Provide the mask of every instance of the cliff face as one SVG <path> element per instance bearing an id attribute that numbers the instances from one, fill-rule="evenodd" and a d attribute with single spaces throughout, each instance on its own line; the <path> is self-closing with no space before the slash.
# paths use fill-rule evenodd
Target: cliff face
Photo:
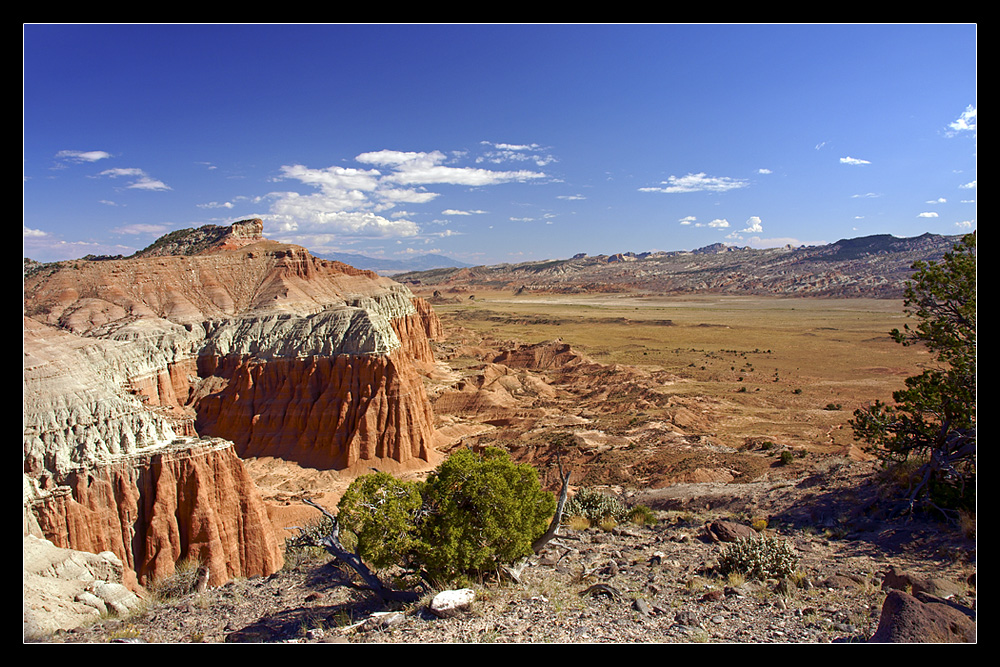
<path id="1" fill-rule="evenodd" d="M 24 280 L 24 459 L 26 501 L 45 536 L 62 547 L 114 551 L 143 580 L 168 572 L 178 558 L 196 556 L 208 560 L 213 581 L 271 571 L 280 561 L 279 548 L 254 526 L 267 522 L 256 491 L 236 456 L 277 456 L 318 468 L 396 469 L 423 463 L 432 457 L 433 414 L 413 362 L 433 362 L 429 338 L 440 333 L 440 324 L 430 306 L 393 281 L 335 262 L 316 259 L 303 249 L 261 239 L 259 221 L 244 221 L 225 233 L 204 227 L 193 236 L 175 235 L 132 258 L 43 265 Z M 165 255 L 186 249 L 197 254 Z"/>
<path id="2" fill-rule="evenodd" d="M 52 490 L 36 489 L 28 500 L 38 531 L 57 546 L 95 553 L 110 551 L 120 557 L 127 568 L 129 583 L 133 577 L 142 585 L 173 573 L 177 562 L 184 558 L 196 559 L 209 567 L 209 584 L 218 586 L 234 577 L 260 576 L 275 572 L 282 564 L 281 549 L 269 523 L 264 503 L 229 442 L 221 440 L 178 439 L 168 446 L 87 468 L 76 470 L 61 478 L 61 485 Z"/>

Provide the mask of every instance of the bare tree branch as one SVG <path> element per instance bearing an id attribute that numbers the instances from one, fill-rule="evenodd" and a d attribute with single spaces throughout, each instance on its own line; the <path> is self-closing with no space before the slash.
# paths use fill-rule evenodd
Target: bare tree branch
<path id="1" fill-rule="evenodd" d="M 416 601 L 419 597 L 416 593 L 409 591 L 397 591 L 384 585 L 381 581 L 365 564 L 360 557 L 344 548 L 339 539 L 339 524 L 336 517 L 320 505 L 307 498 L 303 498 L 303 502 L 317 509 L 332 521 L 333 527 L 329 534 L 320 539 L 319 546 L 323 546 L 329 553 L 352 568 L 374 592 L 383 599 L 401 601 Z"/>

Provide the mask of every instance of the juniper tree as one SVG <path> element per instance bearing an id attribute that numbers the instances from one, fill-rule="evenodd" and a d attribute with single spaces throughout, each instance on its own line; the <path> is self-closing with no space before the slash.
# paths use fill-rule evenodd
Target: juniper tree
<path id="1" fill-rule="evenodd" d="M 946 508 L 971 508 L 975 505 L 976 434 L 976 237 L 974 233 L 963 237 L 941 261 L 916 262 L 913 266 L 915 272 L 905 291 L 904 312 L 918 320 L 918 324 L 891 331 L 892 338 L 903 345 L 923 345 L 936 356 L 937 365 L 905 380 L 906 388 L 893 393 L 894 405 L 876 401 L 871 406 L 855 411 L 851 424 L 857 434 L 887 467 L 902 468 L 907 464 L 915 464 L 908 498 L 911 504 L 921 499 Z"/>

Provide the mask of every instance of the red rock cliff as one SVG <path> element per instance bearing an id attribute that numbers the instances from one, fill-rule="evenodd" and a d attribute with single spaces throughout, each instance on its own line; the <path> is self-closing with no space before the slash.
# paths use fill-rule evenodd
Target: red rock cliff
<path id="1" fill-rule="evenodd" d="M 30 502 L 39 531 L 57 546 L 96 553 L 111 551 L 129 568 L 129 577 L 144 585 L 173 573 L 176 562 L 190 557 L 209 567 L 209 584 L 218 586 L 234 577 L 262 576 L 273 573 L 282 566 L 281 547 L 273 532 L 262 499 L 229 442 L 188 439 L 158 451 L 125 458 L 113 463 L 74 471 L 64 477 L 56 490 L 39 492 Z"/>
<path id="2" fill-rule="evenodd" d="M 259 221 L 244 221 L 230 229 L 207 227 L 190 234 L 174 234 L 131 259 L 66 262 L 37 268 L 24 283 L 24 443 L 25 503 L 49 540 L 75 549 L 114 551 L 144 579 L 169 571 L 178 558 L 201 555 L 209 560 L 213 581 L 265 572 L 275 566 L 274 546 L 255 525 L 264 520 L 256 493 L 231 448 L 202 456 L 192 444 L 189 454 L 151 454 L 182 436 L 225 438 L 244 456 L 277 456 L 319 468 L 393 470 L 432 459 L 433 413 L 413 363 L 433 362 L 429 338 L 440 334 L 440 324 L 429 305 L 398 284 L 373 273 L 312 257 L 305 249 L 261 239 Z"/>

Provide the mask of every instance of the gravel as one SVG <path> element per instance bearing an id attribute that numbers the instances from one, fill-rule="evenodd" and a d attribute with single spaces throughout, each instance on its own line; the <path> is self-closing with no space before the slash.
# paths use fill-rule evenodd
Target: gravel
<path id="1" fill-rule="evenodd" d="M 976 590 L 966 582 L 974 566 L 974 549 L 935 525 L 906 523 L 907 539 L 900 541 L 896 530 L 886 524 L 843 536 L 798 528 L 766 531 L 790 542 L 799 558 L 796 576 L 784 580 L 748 581 L 720 575 L 716 566 L 724 544 L 710 541 L 703 527 L 718 516 L 660 510 L 655 526 L 622 525 L 611 529 L 566 530 L 523 570 L 520 580 L 464 582 L 476 595 L 470 609 L 444 620 L 428 611 L 434 591 L 426 591 L 416 603 L 383 603 L 323 553 L 289 558 L 284 569 L 269 577 L 234 581 L 215 589 L 148 604 L 143 612 L 126 619 L 113 619 L 46 638 L 48 642 L 471 643 L 821 643 L 866 641 L 875 631 L 885 593 L 880 585 L 887 567 L 955 581 L 960 602 L 974 607 Z"/>

